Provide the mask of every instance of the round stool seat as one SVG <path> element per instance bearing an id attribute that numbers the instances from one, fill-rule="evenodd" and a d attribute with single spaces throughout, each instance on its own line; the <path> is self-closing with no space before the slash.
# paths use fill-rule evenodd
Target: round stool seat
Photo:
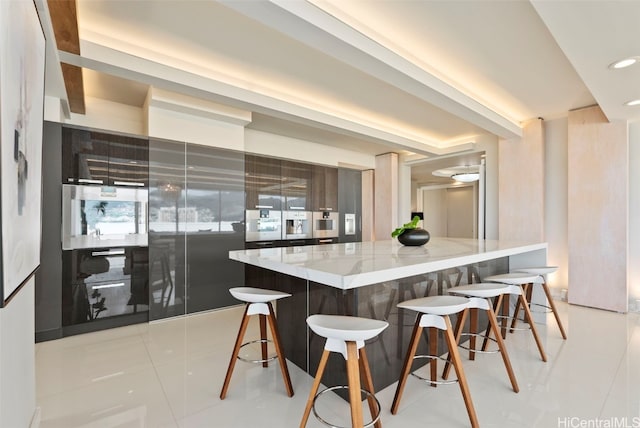
<path id="1" fill-rule="evenodd" d="M 549 274 L 554 272 L 559 268 L 556 266 L 540 266 L 542 267 L 537 267 L 519 268 L 515 271 L 519 272 L 538 275 L 544 275 Z"/>
<path id="2" fill-rule="evenodd" d="M 325 315 L 318 314 L 307 317 L 307 323 L 311 329 L 320 336 L 330 339 L 335 339 L 350 342 L 364 341 L 373 338 L 383 331 L 389 325 L 386 321 L 351 316 L 331 315 Z"/>
<path id="3" fill-rule="evenodd" d="M 431 296 L 405 301 L 398 304 L 397 306 L 404 309 L 410 309 L 418 312 L 435 315 L 448 315 L 460 312 L 467 308 L 469 303 L 469 299 L 459 296 Z"/>
<path id="4" fill-rule="evenodd" d="M 488 298 L 498 296 L 502 294 L 507 294 L 509 290 L 509 286 L 504 283 L 477 283 L 462 286 L 454 287 L 448 290 L 449 293 L 465 296 L 484 298 Z"/>
<path id="5" fill-rule="evenodd" d="M 508 284 L 517 285 L 532 283 L 536 280 L 539 275 L 535 274 L 519 272 L 513 272 L 509 273 L 501 274 L 497 275 L 493 275 L 485 278 L 486 282 L 487 281 L 499 282 Z"/>
<path id="6" fill-rule="evenodd" d="M 229 289 L 229 291 L 233 297 L 239 300 L 250 303 L 264 303 L 291 296 L 291 294 L 273 290 L 248 287 L 237 287 Z"/>

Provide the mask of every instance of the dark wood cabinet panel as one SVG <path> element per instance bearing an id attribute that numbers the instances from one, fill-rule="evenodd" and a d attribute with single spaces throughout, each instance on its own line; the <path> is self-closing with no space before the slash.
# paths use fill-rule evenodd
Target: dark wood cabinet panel
<path id="1" fill-rule="evenodd" d="M 281 160 L 250 154 L 245 154 L 245 184 L 246 200 L 245 207 L 252 210 L 262 208 L 277 210 L 282 210 L 282 183 Z"/>
<path id="2" fill-rule="evenodd" d="M 148 186 L 148 141 L 144 139 L 76 128 L 63 127 L 62 136 L 62 183 L 89 184 L 143 186 Z"/>
<path id="3" fill-rule="evenodd" d="M 299 162 L 287 161 L 282 161 L 282 193 L 284 200 L 284 210 L 311 210 L 312 169 L 311 165 Z"/>
<path id="4" fill-rule="evenodd" d="M 332 167 L 327 167 L 318 165 L 314 165 L 312 171 L 313 171 L 312 186 L 312 211 L 338 211 L 338 168 Z"/>

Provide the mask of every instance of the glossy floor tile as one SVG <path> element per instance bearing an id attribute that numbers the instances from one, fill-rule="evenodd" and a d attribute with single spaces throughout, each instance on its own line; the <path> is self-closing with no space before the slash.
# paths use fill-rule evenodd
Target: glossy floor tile
<path id="1" fill-rule="evenodd" d="M 242 313 L 241 306 L 228 309 L 150 324 L 131 326 L 41 343 L 36 346 L 37 403 L 41 410 L 41 428 L 142 428 L 282 428 L 298 426 L 313 379 L 290 362 L 289 367 L 295 395 L 287 398 L 279 367 L 275 363 L 268 367 L 238 362 L 225 400 L 220 400 L 219 395 Z M 538 325 L 549 361 L 541 361 L 531 334 L 526 331 L 509 334 L 506 342 L 520 389 L 516 395 L 512 390 L 504 367 L 498 355 L 478 355 L 475 361 L 468 361 L 465 352 L 461 351 L 474 405 L 481 427 L 532 427 L 619 426 L 640 427 L 640 313 L 620 314 L 558 303 L 569 338 L 563 341 L 552 317 L 546 325 Z M 465 427 L 470 425 L 458 385 L 431 387 L 410 376 L 397 416 L 390 414 L 396 383 L 375 394 L 382 405 L 382 425 L 387 428 L 434 426 L 441 427 Z M 337 425 L 350 426 L 347 403 L 333 394 L 325 394 L 316 406 L 324 418 Z M 258 323 L 252 322 L 247 333 L 250 340 L 258 337 Z M 307 427 L 323 427 L 312 415 Z M 246 353 L 258 352 L 249 348 Z"/>

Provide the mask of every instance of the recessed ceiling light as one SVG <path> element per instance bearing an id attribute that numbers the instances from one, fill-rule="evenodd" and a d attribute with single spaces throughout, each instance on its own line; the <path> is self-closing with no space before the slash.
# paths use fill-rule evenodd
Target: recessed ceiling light
<path id="1" fill-rule="evenodd" d="M 640 99 L 634 99 L 636 100 L 632 100 L 625 103 L 625 105 L 630 106 L 635 106 L 640 105 Z"/>
<path id="2" fill-rule="evenodd" d="M 638 57 L 630 57 L 615 62 L 609 65 L 609 68 L 614 69 L 620 69 L 628 67 L 637 63 L 639 59 Z"/>

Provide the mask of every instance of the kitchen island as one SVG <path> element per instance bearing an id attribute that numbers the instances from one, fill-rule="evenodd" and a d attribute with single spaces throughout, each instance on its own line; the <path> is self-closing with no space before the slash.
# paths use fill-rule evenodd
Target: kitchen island
<path id="1" fill-rule="evenodd" d="M 543 243 L 447 238 L 433 238 L 426 245 L 417 247 L 402 246 L 397 240 L 231 251 L 228 258 L 245 264 L 247 285 L 278 290 L 293 294 L 290 298 L 279 300 L 277 306 L 278 322 L 287 358 L 312 375 L 315 373 L 324 344 L 322 340 L 309 331 L 305 321 L 307 316 L 318 313 L 369 317 L 388 321 L 391 326 L 366 347 L 376 390 L 386 387 L 397 380 L 416 313 L 395 308 L 398 302 L 417 297 L 446 293 L 446 288 L 467 283 L 474 277 L 479 278 L 508 271 L 519 267 L 545 265 L 547 244 Z M 344 363 L 339 356 L 332 355 L 324 380 L 325 385 L 344 384 Z M 426 340 L 420 345 L 419 353 L 426 353 Z"/>

